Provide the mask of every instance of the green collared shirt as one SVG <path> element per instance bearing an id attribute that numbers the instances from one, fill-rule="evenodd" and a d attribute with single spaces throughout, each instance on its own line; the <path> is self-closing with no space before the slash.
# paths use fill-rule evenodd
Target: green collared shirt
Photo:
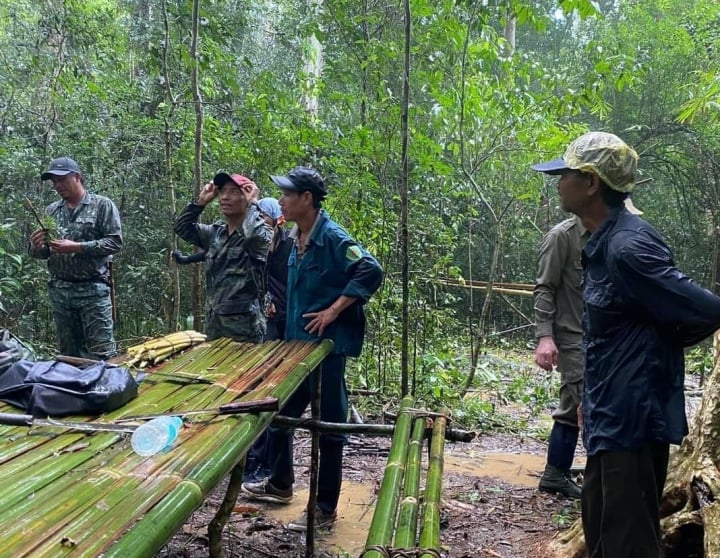
<path id="1" fill-rule="evenodd" d="M 552 336 L 558 345 L 579 343 L 582 336 L 582 299 L 581 282 L 582 276 L 581 251 L 590 234 L 584 227 L 578 217 L 574 216 L 556 225 L 544 236 L 538 254 L 537 273 L 534 291 L 534 307 L 536 338 Z"/>

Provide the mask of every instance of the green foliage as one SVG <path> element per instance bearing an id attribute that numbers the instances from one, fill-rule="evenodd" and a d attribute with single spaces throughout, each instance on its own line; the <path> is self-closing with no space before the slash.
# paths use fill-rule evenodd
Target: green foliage
<path id="1" fill-rule="evenodd" d="M 40 210 L 57 195 L 38 180 L 42 168 L 56 155 L 70 155 L 80 163 L 88 189 L 112 197 L 122 214 L 125 244 L 115 263 L 119 319 L 116 332 L 122 344 L 172 328 L 172 309 L 190 315 L 190 268 L 179 269 L 179 300 L 174 297 L 175 268 L 168 261 L 176 242 L 170 227 L 177 212 L 193 195 L 194 183 L 207 181 L 218 169 L 241 172 L 255 178 L 265 196 L 278 193 L 267 176 L 309 163 L 326 175 L 331 193 L 324 207 L 378 257 L 387 273 L 381 291 L 369 302 L 366 350 L 351 368 L 351 384 L 397 396 L 400 369 L 402 296 L 399 218 L 400 200 L 403 14 L 385 2 L 203 2 L 197 65 L 204 112 L 200 177 L 194 176 L 195 118 L 190 78 L 191 3 L 182 1 L 108 0 L 49 2 L 16 1 L 0 5 L 0 56 L 3 86 L 0 96 L 0 223 L 1 309 L 4 319 L 22 335 L 48 347 L 53 343 L 52 321 L 44 292 L 46 266 L 25 256 L 28 236 L 37 225 L 21 203 L 25 194 Z M 494 294 L 486 303 L 485 292 L 444 286 L 438 280 L 446 277 L 528 283 L 534 280 L 535 252 L 542 233 L 562 218 L 553 184 L 530 172 L 531 163 L 561 154 L 568 141 L 591 127 L 617 132 L 639 149 L 642 175 L 655 178 L 651 186 L 640 186 L 633 199 L 670 243 L 683 270 L 708 285 L 714 276 L 711 261 L 720 228 L 719 145 L 717 130 L 720 7 L 716 2 L 656 0 L 620 3 L 603 0 L 473 2 L 412 0 L 409 129 L 409 303 L 412 387 L 427 406 L 451 405 L 465 425 L 518 429 L 544 411 L 556 393 L 552 379 L 529 369 L 530 356 L 494 360 L 481 354 L 472 387 L 484 396 L 459 398 L 470 368 L 470 347 L 480 336 L 494 351 L 522 345 L 532 336 L 532 300 Z M 703 359 L 690 354 L 691 371 L 707 366 Z M 318 100 L 316 113 L 304 104 L 313 95 Z M 219 216 L 214 206 L 204 216 L 209 222 Z M 310 70 L 323 61 L 321 73 Z"/>
<path id="2" fill-rule="evenodd" d="M 551 522 L 556 529 L 567 529 L 578 518 L 580 510 L 580 500 L 565 500 L 564 503 L 559 511 L 551 514 Z"/>
<path id="3" fill-rule="evenodd" d="M 8 231 L 14 227 L 16 223 L 11 220 L 7 220 L 0 227 L 0 313 L 6 314 L 7 310 L 3 301 L 16 297 L 22 290 L 22 285 L 17 279 L 17 274 L 22 265 L 22 257 L 17 254 L 9 253 L 3 248 L 6 239 L 8 235 Z"/>
<path id="4" fill-rule="evenodd" d="M 711 349 L 703 344 L 690 349 L 686 352 L 685 359 L 685 365 L 686 373 L 695 375 L 701 377 L 701 378 L 706 377 L 712 372 L 715 358 Z"/>

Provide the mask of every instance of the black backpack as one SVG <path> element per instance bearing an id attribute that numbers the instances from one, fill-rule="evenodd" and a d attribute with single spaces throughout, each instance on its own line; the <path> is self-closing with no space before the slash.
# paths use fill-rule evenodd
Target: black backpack
<path id="1" fill-rule="evenodd" d="M 35 360 L 35 353 L 19 339 L 11 334 L 9 330 L 5 328 L 0 328 L 0 374 L 4 373 L 13 363 L 21 359 L 32 361 Z"/>
<path id="2" fill-rule="evenodd" d="M 138 384 L 127 369 L 100 362 L 81 369 L 62 362 L 54 361 L 41 361 L 35 362 L 21 359 L 11 365 L 7 370 L 0 374 L 0 400 L 22 409 L 36 417 L 78 415 L 96 416 L 119 408 L 138 395 Z"/>

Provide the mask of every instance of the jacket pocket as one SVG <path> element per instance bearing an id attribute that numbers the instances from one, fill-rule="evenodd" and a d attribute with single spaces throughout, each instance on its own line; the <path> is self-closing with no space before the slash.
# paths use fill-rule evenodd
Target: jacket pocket
<path id="1" fill-rule="evenodd" d="M 79 216 L 69 227 L 69 237 L 76 242 L 85 241 L 95 239 L 99 236 L 95 233 L 96 225 L 96 215 L 91 213 L 92 214 Z"/>
<path id="2" fill-rule="evenodd" d="M 621 319 L 621 315 L 619 311 L 614 308 L 613 302 L 616 293 L 613 285 L 607 283 L 591 282 L 586 285 L 584 292 L 585 306 L 585 318 L 588 332 L 591 337 L 607 337 L 610 331 L 616 328 Z"/>
<path id="3" fill-rule="evenodd" d="M 218 315 L 230 315 L 252 313 L 259 313 L 259 306 L 257 300 L 252 299 L 250 300 L 229 301 L 217 305 L 214 310 Z"/>

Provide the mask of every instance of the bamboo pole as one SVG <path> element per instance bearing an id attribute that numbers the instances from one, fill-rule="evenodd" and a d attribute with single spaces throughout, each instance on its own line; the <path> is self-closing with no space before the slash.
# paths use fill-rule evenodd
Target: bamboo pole
<path id="1" fill-rule="evenodd" d="M 42 448 L 43 452 L 31 452 L 18 461 L 25 465 L 24 469 L 19 469 L 15 466 L 10 474 L 3 477 L 2 482 L 3 490 L 0 496 L 0 510 L 9 510 L 16 504 L 31 496 L 44 487 L 54 482 L 60 482 L 68 469 L 78 467 L 93 457 L 94 453 L 111 445 L 118 440 L 118 435 L 110 433 L 97 433 L 87 439 L 90 445 L 87 450 L 64 454 L 60 460 L 51 457 L 65 445 L 59 439 L 50 441 L 47 446 Z M 29 470 L 32 474 L 28 475 Z"/>
<path id="2" fill-rule="evenodd" d="M 126 558 L 135 557 L 142 558 L 153 554 L 174 532 L 178 525 L 203 501 L 206 494 L 219 483 L 222 477 L 234 467 L 255 438 L 257 434 L 258 423 L 269 423 L 273 413 L 264 413 L 258 416 L 247 415 L 240 418 L 228 417 L 218 423 L 238 420 L 238 428 L 246 425 L 245 429 L 227 436 L 223 440 L 213 453 L 216 458 L 198 463 L 188 475 L 156 505 L 129 529 L 127 533 L 117 540 L 104 553 L 104 558 Z M 332 348 L 332 341 L 324 340 L 302 361 L 296 365 L 282 384 L 277 386 L 271 393 L 284 404 L 308 374 L 315 369 Z"/>
<path id="3" fill-rule="evenodd" d="M 399 495 L 405 470 L 408 446 L 412 421 L 412 414 L 403 410 L 413 405 L 413 397 L 406 396 L 402 400 L 393 438 L 385 471 L 379 492 L 371 524 L 366 541 L 366 548 L 377 547 L 385 547 L 391 543 L 395 522 Z M 382 558 L 382 554 L 377 550 L 366 550 L 363 558 Z"/>
<path id="4" fill-rule="evenodd" d="M 275 426 L 313 431 L 352 434 L 360 434 L 370 436 L 381 436 L 388 437 L 393 436 L 395 429 L 395 425 L 366 423 L 360 424 L 336 423 L 321 421 L 315 421 L 311 419 L 294 418 L 278 415 L 272 419 L 272 425 Z M 476 432 L 472 431 L 467 431 L 451 428 L 446 428 L 445 435 L 447 440 L 455 442 L 471 442 L 476 436 Z M 432 432 L 431 428 L 427 428 L 425 432 L 425 437 L 430 438 Z"/>
<path id="5" fill-rule="evenodd" d="M 440 514 L 441 492 L 444 458 L 444 445 L 445 437 L 444 433 L 447 423 L 447 418 L 439 417 L 434 420 L 433 434 L 431 442 L 428 470 L 426 479 L 422 523 L 419 545 L 422 549 L 440 550 Z M 433 558 L 433 554 L 423 553 L 419 558 Z M 446 408 L 441 411 L 447 413 Z"/>
<path id="6" fill-rule="evenodd" d="M 455 286 L 468 286 L 478 288 L 486 288 L 489 282 L 467 279 L 446 277 L 442 277 L 437 279 L 438 282 Z M 532 292 L 534 289 L 534 283 L 524 283 L 502 282 L 493 282 L 493 290 L 497 287 Z"/>
<path id="7" fill-rule="evenodd" d="M 309 494 L 306 511 L 306 543 L 305 558 L 312 558 L 315 554 L 315 521 L 317 501 L 319 461 L 319 432 L 313 431 L 311 439 L 311 461 L 309 485 Z M 322 375 L 323 363 L 320 363 L 314 374 L 310 375 L 311 391 L 312 395 L 311 404 L 311 417 L 315 420 L 319 420 L 321 411 L 321 405 Z"/>
<path id="8" fill-rule="evenodd" d="M 403 492 L 403 497 L 399 505 L 397 523 L 395 531 L 394 545 L 395 549 L 414 548 L 417 534 L 418 505 L 422 455 L 422 444 L 425 432 L 425 417 L 419 417 L 414 420 L 411 440 L 409 445 Z"/>
<path id="9" fill-rule="evenodd" d="M 97 479 L 96 483 L 85 483 L 83 477 L 76 475 L 63 475 L 69 469 L 79 465 L 84 466 L 100 465 L 103 459 L 100 452 L 113 442 L 114 435 L 110 434 L 89 437 L 87 447 L 77 452 L 62 455 L 60 459 L 48 459 L 42 467 L 37 466 L 32 469 L 33 475 L 29 478 L 25 475 L 25 482 L 3 485 L 3 502 L 14 502 L 0 507 L 5 511 L 1 514 L 3 527 L 2 551 L 4 556 L 18 556 L 28 553 L 34 553 L 36 546 L 50 537 L 84 508 L 89 500 L 94 501 L 102 497 L 114 479 L 110 478 Z M 32 532 L 38 536 L 28 537 L 27 532 Z M 91 494 L 96 494 L 94 500 Z"/>

